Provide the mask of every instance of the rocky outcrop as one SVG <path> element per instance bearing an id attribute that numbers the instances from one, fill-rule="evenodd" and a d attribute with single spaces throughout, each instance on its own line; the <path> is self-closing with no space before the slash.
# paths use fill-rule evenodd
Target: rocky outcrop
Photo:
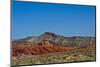
<path id="1" fill-rule="evenodd" d="M 73 50 L 73 48 L 69 47 L 56 46 L 50 45 L 46 45 L 40 44 L 42 45 L 32 46 L 34 45 L 29 46 L 25 45 L 13 45 L 12 48 L 12 56 L 17 56 L 26 55 L 30 56 L 28 55 L 39 55 L 49 53 L 61 52 L 66 51 Z"/>
<path id="2" fill-rule="evenodd" d="M 46 32 L 45 33 L 37 37 L 35 36 L 29 37 L 22 39 L 12 41 L 12 56 L 28 55 L 38 55 L 42 54 L 51 53 L 60 52 L 73 50 L 75 47 L 84 47 L 90 45 L 94 45 L 96 41 L 95 42 L 95 37 L 81 37 L 77 36 L 76 38 L 76 36 L 72 37 L 66 37 L 54 34 L 55 33 Z"/>
<path id="3" fill-rule="evenodd" d="M 30 44 L 30 45 L 36 45 L 42 41 L 43 43 L 46 43 L 46 44 L 50 42 L 50 43 L 52 43 L 53 45 L 59 45 L 59 46 L 71 46 L 72 47 L 73 46 L 74 47 L 75 46 L 76 47 L 76 46 L 87 46 L 87 45 L 92 45 L 92 44 L 95 44 L 96 41 L 95 40 L 97 39 L 95 37 L 82 37 L 82 36 L 65 37 L 66 36 L 56 35 L 55 33 L 45 32 L 44 34 L 41 35 L 36 37 L 36 36 L 28 37 L 23 39 L 15 40 L 15 41 L 12 41 L 12 43 L 16 44 L 21 43 L 21 42 L 27 45 L 27 44 Z M 27 44 L 26 44 L 27 41 Z M 50 41 L 48 42 L 48 41 Z"/>

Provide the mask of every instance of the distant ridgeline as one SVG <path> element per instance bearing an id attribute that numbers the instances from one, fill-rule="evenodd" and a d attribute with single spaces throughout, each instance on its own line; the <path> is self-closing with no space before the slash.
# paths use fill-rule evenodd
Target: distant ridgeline
<path id="1" fill-rule="evenodd" d="M 54 34 L 54 33 L 49 32 L 45 32 L 45 33 L 37 37 L 35 36 L 33 36 L 22 39 L 12 41 L 12 44 L 17 44 L 30 45 L 37 45 L 41 43 L 44 44 L 49 44 L 63 46 L 67 46 L 69 47 L 72 46 L 70 47 L 74 46 L 72 47 L 77 46 L 83 47 L 89 45 L 95 45 L 96 39 L 96 37 L 86 37 L 78 36 L 70 37 L 66 37 Z"/>

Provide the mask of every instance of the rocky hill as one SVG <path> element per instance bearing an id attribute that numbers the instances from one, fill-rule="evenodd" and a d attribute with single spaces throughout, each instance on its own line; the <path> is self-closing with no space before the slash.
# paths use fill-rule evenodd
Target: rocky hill
<path id="1" fill-rule="evenodd" d="M 84 37 L 80 36 L 68 37 L 63 36 L 54 34 L 54 33 L 49 32 L 45 32 L 45 33 L 39 36 L 33 36 L 25 38 L 12 41 L 12 66 L 22 65 L 39 64 L 43 64 L 56 63 L 69 62 L 73 62 L 94 61 L 96 60 L 96 44 L 95 37 Z"/>
<path id="2" fill-rule="evenodd" d="M 43 40 L 47 38 L 50 40 L 48 40 L 49 42 L 50 43 L 54 45 L 63 46 L 68 46 L 66 47 L 72 46 L 70 47 L 74 46 L 72 47 L 80 46 L 84 47 L 85 46 L 95 44 L 95 42 L 96 38 L 94 37 L 85 37 L 79 36 L 67 37 L 55 34 L 56 33 L 46 32 L 41 35 L 39 36 L 33 36 L 21 39 L 12 41 L 12 44 L 18 44 L 31 45 L 36 45 L 42 41 Z"/>

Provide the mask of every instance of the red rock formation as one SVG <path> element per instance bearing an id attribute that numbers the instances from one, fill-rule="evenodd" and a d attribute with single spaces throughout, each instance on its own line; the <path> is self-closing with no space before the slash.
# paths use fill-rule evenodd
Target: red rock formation
<path id="1" fill-rule="evenodd" d="M 39 55 L 49 53 L 61 52 L 66 51 L 67 51 L 74 49 L 70 47 L 56 46 L 55 46 L 49 43 L 51 38 L 53 37 L 53 34 L 51 33 L 47 33 L 49 32 L 46 33 L 44 33 L 48 35 L 44 37 L 39 44 L 35 45 L 29 45 L 19 44 L 21 43 L 14 45 L 16 44 L 12 45 L 12 56 L 16 56 L 25 55 Z"/>
<path id="2" fill-rule="evenodd" d="M 60 52 L 73 50 L 73 48 L 69 47 L 56 46 L 50 45 L 40 45 L 34 46 L 20 45 L 13 45 L 12 48 L 12 56 L 19 56 L 24 54 L 25 55 L 39 55 L 43 54 L 50 53 Z"/>

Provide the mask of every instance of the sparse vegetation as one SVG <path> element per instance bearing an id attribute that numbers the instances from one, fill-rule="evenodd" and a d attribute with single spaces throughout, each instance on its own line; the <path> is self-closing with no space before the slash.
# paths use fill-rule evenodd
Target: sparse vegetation
<path id="1" fill-rule="evenodd" d="M 78 49 L 72 50 L 74 51 L 69 51 L 61 52 L 51 53 L 40 55 L 27 56 L 23 56 L 17 57 L 17 59 L 16 60 L 12 59 L 12 66 L 23 65 L 29 65 L 34 64 L 32 65 L 37 64 L 44 64 L 57 63 L 61 63 L 66 62 L 64 63 L 74 62 L 78 62 L 85 61 L 83 62 L 88 61 L 95 61 L 96 60 L 95 49 L 95 45 L 91 45 L 93 46 Z"/>
<path id="2" fill-rule="evenodd" d="M 91 37 L 73 37 L 69 38 L 71 37 L 68 38 L 63 36 L 59 36 L 55 34 L 51 33 L 47 33 L 43 35 L 38 38 L 42 39 L 44 40 L 40 40 L 42 41 L 36 44 L 36 42 L 35 43 L 34 45 L 34 41 L 37 41 L 36 40 L 36 39 L 34 40 L 34 38 L 32 39 L 28 38 L 28 41 L 27 38 L 20 41 L 19 40 L 17 41 L 13 41 L 12 46 L 12 61 L 11 65 L 14 67 L 22 65 L 28 65 L 43 64 L 61 63 L 77 62 L 93 61 L 96 61 L 96 49 L 95 38 Z M 49 39 L 44 36 L 47 35 L 45 36 L 49 35 L 50 38 L 54 37 L 54 38 L 50 40 L 51 39 L 47 40 Z M 44 37 L 47 39 L 43 39 Z M 61 44 L 56 44 L 59 43 Z"/>

